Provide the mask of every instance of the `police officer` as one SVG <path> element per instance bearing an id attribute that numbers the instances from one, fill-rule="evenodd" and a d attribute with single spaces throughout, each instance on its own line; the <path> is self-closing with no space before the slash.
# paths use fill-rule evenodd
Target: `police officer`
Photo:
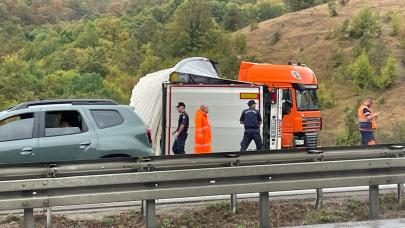
<path id="1" fill-rule="evenodd" d="M 241 152 L 245 152 L 247 149 L 252 140 L 255 142 L 257 150 L 261 150 L 263 146 L 262 141 L 260 134 L 260 126 L 262 123 L 262 119 L 260 113 L 256 108 L 256 103 L 253 99 L 248 102 L 249 109 L 244 110 L 241 115 L 240 119 L 240 123 L 244 125 L 245 130 L 243 139 L 241 143 Z"/>
<path id="2" fill-rule="evenodd" d="M 179 102 L 177 106 L 176 107 L 178 112 L 180 113 L 178 121 L 178 126 L 176 130 L 171 134 L 175 136 L 175 140 L 173 145 L 172 150 L 174 154 L 185 154 L 185 144 L 188 134 L 187 132 L 189 127 L 189 117 L 185 110 L 185 105 L 183 102 Z"/>

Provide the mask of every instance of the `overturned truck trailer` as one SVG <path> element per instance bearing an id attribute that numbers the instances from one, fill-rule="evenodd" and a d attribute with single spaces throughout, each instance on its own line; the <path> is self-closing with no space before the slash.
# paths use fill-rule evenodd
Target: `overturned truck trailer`
<path id="1" fill-rule="evenodd" d="M 239 151 L 244 132 L 243 126 L 239 121 L 242 110 L 246 109 L 248 100 L 254 100 L 258 103 L 257 107 L 261 114 L 264 122 L 261 129 L 265 149 L 281 149 L 281 123 L 282 115 L 280 106 L 281 102 L 281 91 L 269 89 L 263 85 L 249 83 L 219 78 L 215 63 L 206 58 L 194 57 L 180 61 L 175 67 L 149 74 L 140 79 L 139 83 L 134 87 L 130 104 L 149 127 L 153 138 L 153 148 L 156 155 L 170 155 L 174 139 L 171 133 L 176 130 L 179 113 L 175 107 L 178 102 L 184 102 L 190 118 L 190 124 L 185 148 L 187 153 L 194 153 L 194 120 L 196 110 L 203 104 L 210 108 L 209 119 L 212 126 L 212 147 L 214 152 L 220 152 Z M 256 149 L 253 142 L 248 149 Z"/>

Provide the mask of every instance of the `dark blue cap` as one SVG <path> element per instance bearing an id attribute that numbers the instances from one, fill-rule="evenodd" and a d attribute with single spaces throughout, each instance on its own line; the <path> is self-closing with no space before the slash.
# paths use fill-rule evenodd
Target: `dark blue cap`
<path id="1" fill-rule="evenodd" d="M 250 106 L 254 104 L 255 104 L 257 103 L 253 100 L 251 100 L 247 103 L 248 105 L 249 106 Z"/>
<path id="2" fill-rule="evenodd" d="M 185 107 L 186 106 L 185 103 L 181 102 L 180 101 L 176 107 L 177 108 L 181 107 L 181 106 Z"/>

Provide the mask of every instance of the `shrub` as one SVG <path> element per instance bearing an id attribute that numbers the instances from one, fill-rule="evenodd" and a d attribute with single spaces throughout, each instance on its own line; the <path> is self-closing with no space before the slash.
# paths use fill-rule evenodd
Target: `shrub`
<path id="1" fill-rule="evenodd" d="M 391 10 L 388 14 L 389 23 L 390 31 L 391 29 L 390 34 L 392 36 L 396 36 L 400 34 L 401 26 L 401 18 L 398 12 L 392 11 Z"/>
<path id="2" fill-rule="evenodd" d="M 231 44 L 235 53 L 240 54 L 242 54 L 246 52 L 246 48 L 247 44 L 246 37 L 243 33 L 239 32 L 235 34 L 231 37 Z"/>
<path id="3" fill-rule="evenodd" d="M 349 0 L 339 0 L 339 4 L 342 6 L 346 6 L 348 4 Z"/>
<path id="4" fill-rule="evenodd" d="M 332 62 L 334 68 L 338 67 L 344 63 L 344 55 L 343 51 L 339 48 L 337 49 L 335 49 L 332 54 L 331 58 L 331 62 Z"/>
<path id="5" fill-rule="evenodd" d="M 351 76 L 353 82 L 356 87 L 361 90 L 363 89 L 370 88 L 373 84 L 373 80 L 375 72 L 375 71 L 371 65 L 370 66 L 368 55 L 364 52 L 359 56 L 355 59 L 355 60 L 349 67 L 349 72 Z"/>
<path id="6" fill-rule="evenodd" d="M 318 89 L 319 98 L 320 108 L 323 109 L 327 109 L 331 108 L 335 106 L 334 98 L 334 94 L 332 90 L 327 90 L 324 84 L 320 83 Z"/>
<path id="7" fill-rule="evenodd" d="M 375 81 L 375 85 L 377 88 L 384 89 L 391 88 L 394 84 L 395 80 L 397 76 L 396 65 L 396 59 L 391 56 L 390 56 L 385 63 L 382 69 L 381 70 L 381 75 L 377 78 L 373 81 Z"/>
<path id="8" fill-rule="evenodd" d="M 337 5 L 335 0 L 330 0 L 332 1 L 329 1 L 327 5 L 328 5 L 329 13 L 330 16 L 333 17 L 337 16 L 338 14 L 337 9 Z"/>
<path id="9" fill-rule="evenodd" d="M 253 31 L 258 29 L 259 27 L 257 21 L 253 21 L 250 25 L 250 31 Z"/>
<path id="10" fill-rule="evenodd" d="M 277 30 L 273 35 L 272 37 L 271 44 L 273 45 L 279 42 L 281 38 L 282 34 L 282 31 L 281 30 Z"/>
<path id="11" fill-rule="evenodd" d="M 376 74 L 380 74 L 381 73 L 381 69 L 385 63 L 390 54 L 390 50 L 387 46 L 386 42 L 382 39 L 379 39 L 376 44 L 372 45 L 372 47 L 370 50 L 369 55 L 370 63 L 374 66 L 376 70 Z"/>
<path id="12" fill-rule="evenodd" d="M 360 141 L 360 135 L 358 130 L 357 119 L 357 112 L 356 114 L 357 105 L 356 105 L 352 108 L 348 108 L 346 109 L 345 120 L 345 131 L 342 135 L 337 138 L 337 145 L 357 145 Z"/>
<path id="13" fill-rule="evenodd" d="M 346 18 L 343 22 L 341 26 L 337 25 L 334 30 L 335 37 L 341 40 L 346 39 L 350 37 L 350 23 L 349 19 Z"/>
<path id="14" fill-rule="evenodd" d="M 352 36 L 359 39 L 363 37 L 378 37 L 381 33 L 381 27 L 379 19 L 377 14 L 369 8 L 363 8 L 355 17 L 352 24 L 352 28 L 351 32 Z"/>

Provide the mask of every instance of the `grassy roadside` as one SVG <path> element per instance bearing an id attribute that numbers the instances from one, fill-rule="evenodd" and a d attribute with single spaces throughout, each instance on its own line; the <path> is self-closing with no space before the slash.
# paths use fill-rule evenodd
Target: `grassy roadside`
<path id="1" fill-rule="evenodd" d="M 366 199 L 352 197 L 348 198 L 340 198 L 325 199 L 323 207 L 319 210 L 315 210 L 313 206 L 313 200 L 309 199 L 291 200 L 280 200 L 271 202 L 271 217 L 273 227 L 277 227 L 314 224 L 362 221 L 367 220 L 368 212 L 368 205 Z M 236 214 L 232 214 L 228 209 L 228 203 L 224 201 L 207 204 L 209 205 L 196 209 L 191 209 L 173 208 L 174 213 L 158 215 L 158 227 L 164 228 L 187 227 L 212 227 L 239 228 L 258 227 L 259 224 L 257 219 L 259 215 L 258 205 L 256 201 L 244 201 L 240 203 Z M 73 219 L 63 216 L 58 215 L 53 217 L 54 227 L 86 227 L 91 228 L 100 227 L 107 228 L 142 227 L 143 223 L 139 211 L 130 211 L 115 215 L 108 215 L 99 220 L 83 219 Z M 380 195 L 381 203 L 381 218 L 385 219 L 400 218 L 405 216 L 405 210 L 401 210 L 396 201 L 396 196 L 393 192 Z M 9 215 L 0 221 L 0 227 L 14 228 L 15 227 L 22 227 L 22 217 L 14 215 Z M 46 216 L 42 214 L 36 214 L 36 219 L 37 227 L 45 227 Z"/>

